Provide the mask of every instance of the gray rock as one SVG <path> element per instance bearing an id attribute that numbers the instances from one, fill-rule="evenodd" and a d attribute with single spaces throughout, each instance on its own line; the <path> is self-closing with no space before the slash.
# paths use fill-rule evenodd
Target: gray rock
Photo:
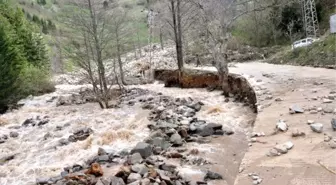
<path id="1" fill-rule="evenodd" d="M 316 110 L 312 110 L 311 109 L 310 114 L 317 114 L 319 112 Z"/>
<path id="2" fill-rule="evenodd" d="M 190 124 L 189 129 L 189 130 L 193 132 L 197 130 L 197 128 L 195 124 Z"/>
<path id="3" fill-rule="evenodd" d="M 333 140 L 328 143 L 328 144 L 331 149 L 336 149 L 336 141 L 334 140 Z"/>
<path id="4" fill-rule="evenodd" d="M 173 134 L 170 138 L 170 142 L 174 144 L 173 145 L 181 146 L 183 143 L 182 137 L 177 133 Z"/>
<path id="5" fill-rule="evenodd" d="M 194 103 L 187 106 L 193 109 L 197 112 L 201 110 L 202 104 L 203 103 L 197 102 L 198 103 Z"/>
<path id="6" fill-rule="evenodd" d="M 311 124 L 310 126 L 313 131 L 318 133 L 322 133 L 323 129 L 323 124 L 319 123 L 313 123 L 315 124 Z"/>
<path id="7" fill-rule="evenodd" d="M 107 153 L 104 149 L 100 147 L 98 150 L 98 154 L 99 156 L 102 155 L 106 155 Z"/>
<path id="8" fill-rule="evenodd" d="M 296 137 L 305 136 L 305 133 L 300 131 L 297 129 L 292 132 L 292 137 Z"/>
<path id="9" fill-rule="evenodd" d="M 77 172 L 83 169 L 84 168 L 80 165 L 78 164 L 74 164 L 76 165 L 73 165 L 72 170 L 73 172 Z"/>
<path id="10" fill-rule="evenodd" d="M 69 144 L 69 141 L 67 139 L 63 138 L 58 141 L 61 146 Z"/>
<path id="11" fill-rule="evenodd" d="M 315 123 L 315 121 L 313 120 L 307 120 L 307 124 L 309 125 Z"/>
<path id="12" fill-rule="evenodd" d="M 333 101 L 334 100 L 324 98 L 323 101 L 323 103 L 332 103 Z"/>
<path id="13" fill-rule="evenodd" d="M 192 117 L 196 114 L 194 109 L 186 106 L 179 106 L 177 109 L 177 113 L 183 115 L 185 117 Z"/>
<path id="14" fill-rule="evenodd" d="M 62 176 L 55 176 L 57 177 L 53 177 L 49 179 L 49 182 L 55 183 L 60 180 L 62 180 Z"/>
<path id="15" fill-rule="evenodd" d="M 136 181 L 128 184 L 126 185 L 140 185 L 141 181 L 139 180 Z"/>
<path id="16" fill-rule="evenodd" d="M 143 164 L 134 164 L 136 165 L 132 165 L 131 170 L 134 172 L 139 174 L 143 176 L 144 175 L 148 172 L 148 168 Z"/>
<path id="17" fill-rule="evenodd" d="M 221 135 L 224 135 L 224 131 L 222 130 L 216 130 L 213 135 L 219 135 L 217 136 Z M 228 133 L 228 135 L 229 135 L 229 134 Z"/>
<path id="18" fill-rule="evenodd" d="M 196 133 L 201 136 L 204 137 L 210 136 L 214 134 L 214 130 L 213 128 L 204 126 L 203 128 L 198 128 Z"/>
<path id="19" fill-rule="evenodd" d="M 143 158 L 147 158 L 148 157 L 152 154 L 152 149 L 150 145 L 146 143 L 142 142 L 140 142 L 131 150 L 131 154 L 137 153 L 141 153 L 140 154 Z"/>
<path id="20" fill-rule="evenodd" d="M 161 121 L 157 123 L 157 127 L 162 129 L 173 128 L 178 128 L 178 125 L 170 123 L 163 121 Z"/>
<path id="21" fill-rule="evenodd" d="M 15 158 L 15 154 L 10 154 L 12 155 L 7 155 L 1 158 L 0 159 L 0 165 L 2 165 L 7 162 L 14 159 Z"/>
<path id="22" fill-rule="evenodd" d="M 12 132 L 14 131 L 10 132 L 10 137 L 15 138 L 19 136 L 18 132 Z"/>
<path id="23" fill-rule="evenodd" d="M 227 127 L 223 128 L 223 130 L 226 135 L 230 135 L 234 134 L 234 133 L 233 129 L 229 128 L 230 127 Z"/>
<path id="24" fill-rule="evenodd" d="M 141 175 L 136 173 L 132 173 L 128 176 L 127 181 L 128 185 L 130 183 L 132 183 L 136 181 L 141 180 Z"/>
<path id="25" fill-rule="evenodd" d="M 122 178 L 117 177 L 113 176 L 109 177 L 103 177 L 99 179 L 96 185 L 125 185 L 125 184 Z"/>
<path id="26" fill-rule="evenodd" d="M 60 175 L 62 177 L 64 177 L 68 175 L 69 173 L 66 171 L 62 171 Z"/>
<path id="27" fill-rule="evenodd" d="M 276 149 L 279 153 L 284 154 L 288 152 L 287 148 L 283 145 L 277 145 L 273 148 Z"/>
<path id="28" fill-rule="evenodd" d="M 336 132 L 336 119 L 334 118 L 332 118 L 331 122 L 331 126 L 334 132 L 335 130 Z"/>
<path id="29" fill-rule="evenodd" d="M 48 184 L 49 178 L 37 178 L 36 180 L 36 184 L 39 185 L 41 185 Z"/>
<path id="30" fill-rule="evenodd" d="M 150 185 L 150 180 L 147 178 L 141 180 L 141 185 Z"/>
<path id="31" fill-rule="evenodd" d="M 285 146 L 287 150 L 291 150 L 293 148 L 294 144 L 290 141 L 287 142 L 283 144 L 284 148 Z"/>
<path id="32" fill-rule="evenodd" d="M 40 126 L 47 124 L 49 121 L 48 119 L 44 119 L 39 121 L 38 121 L 37 125 Z"/>
<path id="33" fill-rule="evenodd" d="M 280 121 L 276 124 L 276 128 L 281 131 L 284 132 L 288 130 L 288 126 L 287 125 L 283 120 L 278 120 Z"/>
<path id="34" fill-rule="evenodd" d="M 97 161 L 100 162 L 108 162 L 109 160 L 109 155 L 105 154 L 106 155 L 102 155 L 98 157 Z"/>
<path id="35" fill-rule="evenodd" d="M 120 157 L 124 157 L 130 154 L 130 152 L 126 149 L 124 149 L 120 151 L 119 150 L 118 154 Z"/>
<path id="36" fill-rule="evenodd" d="M 334 100 L 335 99 L 334 95 L 328 95 L 327 98 L 331 100 Z"/>
<path id="37" fill-rule="evenodd" d="M 156 137 L 154 138 L 153 138 L 152 142 L 153 146 L 159 147 L 164 150 L 170 147 L 172 145 L 168 143 L 170 142 L 167 142 L 164 138 L 160 137 Z"/>
<path id="38" fill-rule="evenodd" d="M 210 123 L 205 126 L 208 127 L 209 127 L 215 130 L 218 130 L 223 128 L 223 125 L 222 124 Z"/>
<path id="39" fill-rule="evenodd" d="M 323 107 L 323 112 L 326 113 L 333 113 L 334 109 L 335 108 L 329 107 L 325 107 L 324 109 Z"/>
<path id="40" fill-rule="evenodd" d="M 281 98 L 276 98 L 275 101 L 279 101 L 277 102 L 282 101 L 284 100 Z"/>
<path id="41" fill-rule="evenodd" d="M 258 180 L 253 180 L 252 184 L 253 182 L 253 185 L 258 185 L 259 184 Z"/>
<path id="42" fill-rule="evenodd" d="M 267 156 L 273 157 L 274 156 L 279 156 L 280 154 L 275 148 L 271 148 L 267 154 Z"/>
<path id="43" fill-rule="evenodd" d="M 141 153 L 133 153 L 130 157 L 129 155 L 129 160 L 128 158 L 129 163 L 133 165 L 134 164 L 142 163 L 143 159 L 141 155 L 139 154 Z"/>
<path id="44" fill-rule="evenodd" d="M 216 180 L 223 179 L 222 175 L 219 174 L 215 172 L 209 171 L 208 170 L 204 178 L 205 181 L 210 180 Z"/>
<path id="45" fill-rule="evenodd" d="M 160 169 L 166 171 L 168 171 L 172 173 L 175 172 L 176 166 L 174 165 L 164 164 L 160 166 Z"/>
<path id="46" fill-rule="evenodd" d="M 290 113 L 294 114 L 295 113 L 304 113 L 304 110 L 300 107 L 296 105 L 291 106 L 290 109 L 289 107 Z"/>
<path id="47" fill-rule="evenodd" d="M 326 134 L 324 136 L 324 142 L 328 142 L 331 141 L 332 137 L 330 135 Z"/>

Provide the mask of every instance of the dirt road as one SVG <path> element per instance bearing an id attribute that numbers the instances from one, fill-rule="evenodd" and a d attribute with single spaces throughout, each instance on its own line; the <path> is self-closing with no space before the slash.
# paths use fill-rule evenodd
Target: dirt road
<path id="1" fill-rule="evenodd" d="M 254 128 L 254 132 L 263 132 L 267 135 L 256 139 L 267 143 L 255 143 L 251 146 L 243 159 L 241 167 L 242 172 L 236 177 L 235 185 L 244 185 L 253 184 L 253 180 L 247 175 L 250 173 L 255 173 L 264 180 L 259 184 L 286 185 L 329 185 L 336 184 L 336 175 L 326 169 L 327 168 L 335 172 L 336 170 L 336 150 L 330 148 L 329 143 L 324 141 L 324 133 L 329 135 L 335 138 L 336 132 L 333 131 L 330 123 L 332 118 L 336 118 L 335 114 L 336 106 L 335 101 L 328 103 L 323 103 L 323 96 L 335 96 L 329 92 L 336 89 L 336 71 L 332 70 L 306 67 L 297 66 L 275 65 L 260 63 L 253 63 L 237 64 L 235 68 L 231 68 L 231 72 L 247 74 L 255 76 L 249 79 L 256 89 L 260 106 L 264 107 L 257 116 Z M 267 157 L 266 154 L 275 145 L 290 141 L 295 145 L 287 154 L 274 157 Z M 287 132 L 279 133 L 272 135 L 277 122 L 280 119 L 285 120 L 289 127 Z M 323 124 L 323 133 L 317 133 L 313 132 L 307 122 L 307 120 L 314 120 L 315 122 Z M 296 105 L 306 110 L 303 114 L 289 114 L 289 109 L 292 105 Z M 297 129 L 305 133 L 304 137 L 292 138 L 292 132 Z M 280 98 L 284 101 L 275 101 L 276 98 Z M 313 111 L 315 109 L 319 110 L 320 107 L 323 111 Z M 321 166 L 318 161 L 325 166 Z"/>

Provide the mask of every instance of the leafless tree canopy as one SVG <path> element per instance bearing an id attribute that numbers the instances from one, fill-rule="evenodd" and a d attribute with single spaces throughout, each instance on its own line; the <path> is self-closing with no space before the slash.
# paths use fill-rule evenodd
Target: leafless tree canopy
<path id="1" fill-rule="evenodd" d="M 106 66 L 104 62 L 112 56 L 108 53 L 108 48 L 111 44 L 111 42 L 115 37 L 112 31 L 110 14 L 106 6 L 104 7 L 102 2 L 98 0 L 72 0 L 69 4 L 70 8 L 65 12 L 65 23 L 76 32 L 75 36 L 72 40 L 70 44 L 71 47 L 67 47 L 68 55 L 76 64 L 84 70 L 87 77 L 91 83 L 97 100 L 102 108 L 108 108 L 108 104 L 111 86 L 114 83 L 108 82 L 107 78 L 115 75 L 106 73 Z"/>

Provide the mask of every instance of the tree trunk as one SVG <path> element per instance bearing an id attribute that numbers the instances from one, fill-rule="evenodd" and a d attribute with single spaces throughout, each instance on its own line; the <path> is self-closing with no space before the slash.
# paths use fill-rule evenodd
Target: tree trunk
<path id="1" fill-rule="evenodd" d="M 96 20 L 95 13 L 93 12 L 93 8 L 91 2 L 91 0 L 88 0 L 89 9 L 91 17 L 92 24 L 92 28 L 95 45 L 95 50 L 96 50 L 99 75 L 101 79 L 103 92 L 102 97 L 103 95 L 104 108 L 108 108 L 108 91 L 107 84 L 105 76 L 105 70 L 102 59 L 102 56 L 100 43 L 98 37 L 97 25 Z"/>
<path id="2" fill-rule="evenodd" d="M 142 51 L 141 47 L 140 38 L 138 30 L 138 27 L 137 30 L 137 38 L 138 46 L 140 57 L 141 59 L 142 55 Z"/>
<path id="3" fill-rule="evenodd" d="M 177 53 L 178 63 L 180 71 L 183 69 L 183 53 L 182 36 L 181 19 L 180 2 L 180 0 L 177 0 L 177 21 L 178 43 L 179 43 L 177 48 Z"/>
<path id="4" fill-rule="evenodd" d="M 225 96 L 228 97 L 229 95 L 229 89 L 228 78 L 228 74 L 227 57 L 225 53 L 224 55 L 220 52 L 217 53 L 216 52 L 214 57 L 216 61 L 216 67 L 218 72 L 219 82 L 220 83 L 219 85 L 222 89 Z"/>
<path id="5" fill-rule="evenodd" d="M 134 54 L 135 59 L 139 59 L 137 57 L 137 50 L 136 52 L 137 48 L 136 50 L 136 45 L 134 41 L 135 40 L 132 40 L 133 44 Z"/>
<path id="6" fill-rule="evenodd" d="M 171 4 L 172 11 L 171 9 L 173 21 L 173 25 L 175 40 L 176 51 L 178 68 L 179 77 L 179 81 L 181 81 L 183 73 L 183 58 L 182 39 L 182 34 L 181 23 L 180 4 L 180 0 L 177 0 L 177 4 L 175 8 L 175 5 L 174 0 L 170 0 Z M 176 7 L 176 11 L 175 9 Z"/>
<path id="7" fill-rule="evenodd" d="M 119 36 L 118 29 L 114 30 L 116 31 L 116 35 L 117 47 L 117 53 L 119 68 L 120 75 L 121 81 L 123 85 L 127 85 L 126 84 L 124 77 L 124 74 L 122 62 L 121 57 L 121 51 L 120 47 Z"/>
<path id="8" fill-rule="evenodd" d="M 164 46 L 163 39 L 162 27 L 160 27 L 160 39 L 161 49 L 164 50 Z"/>

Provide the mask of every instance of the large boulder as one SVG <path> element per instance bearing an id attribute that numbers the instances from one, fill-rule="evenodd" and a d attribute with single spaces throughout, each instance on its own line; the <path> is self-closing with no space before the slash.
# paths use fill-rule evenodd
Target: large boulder
<path id="1" fill-rule="evenodd" d="M 135 164 L 137 165 L 133 165 L 131 168 L 132 171 L 139 174 L 143 176 L 144 175 L 147 173 L 148 173 L 148 168 L 143 164 Z"/>
<path id="2" fill-rule="evenodd" d="M 150 144 L 144 142 L 140 142 L 131 150 L 131 154 L 138 153 L 144 158 L 146 158 L 150 156 L 151 154 L 152 156 L 152 148 Z"/>
<path id="3" fill-rule="evenodd" d="M 132 173 L 128 176 L 127 181 L 128 185 L 130 183 L 132 183 L 136 181 L 141 180 L 141 175 L 136 173 Z"/>
<path id="4" fill-rule="evenodd" d="M 197 134 L 203 137 L 205 137 L 213 135 L 215 131 L 214 130 L 212 127 L 203 126 L 205 127 L 198 128 L 196 132 Z"/>
<path id="5" fill-rule="evenodd" d="M 137 164 L 142 162 L 143 160 L 142 155 L 141 157 L 140 153 L 133 153 L 133 154 L 129 156 L 128 161 L 129 163 L 133 165 L 133 164 Z"/>
<path id="6" fill-rule="evenodd" d="M 170 142 L 174 145 L 181 146 L 183 143 L 182 137 L 177 133 L 173 134 L 170 138 Z"/>

